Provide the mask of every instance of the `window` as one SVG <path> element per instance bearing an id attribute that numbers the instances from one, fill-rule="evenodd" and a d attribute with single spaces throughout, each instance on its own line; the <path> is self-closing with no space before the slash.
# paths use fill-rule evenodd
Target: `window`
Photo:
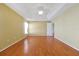
<path id="1" fill-rule="evenodd" d="M 26 22 L 24 22 L 24 34 L 28 34 L 28 23 Z"/>

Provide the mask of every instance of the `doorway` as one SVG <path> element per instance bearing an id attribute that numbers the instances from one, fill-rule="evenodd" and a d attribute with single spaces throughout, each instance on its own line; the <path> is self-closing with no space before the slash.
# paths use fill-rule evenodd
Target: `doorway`
<path id="1" fill-rule="evenodd" d="M 50 22 L 48 22 L 47 25 L 47 36 L 53 36 L 54 38 L 54 23 Z"/>

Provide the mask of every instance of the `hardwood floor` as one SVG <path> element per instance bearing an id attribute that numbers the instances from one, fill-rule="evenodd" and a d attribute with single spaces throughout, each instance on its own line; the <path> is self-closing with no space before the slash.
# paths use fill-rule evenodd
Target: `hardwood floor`
<path id="1" fill-rule="evenodd" d="M 24 40 L 21 41 L 13 45 L 5 50 L 1 52 L 0 51 L 0 56 L 20 56 L 24 55 Z"/>
<path id="2" fill-rule="evenodd" d="M 26 39 L 19 42 L 12 46 L 1 52 L 0 51 L 0 56 L 79 56 L 79 51 L 77 51 L 74 49 L 65 44 L 58 40 L 52 37 L 38 36 L 30 36 L 26 38 Z"/>

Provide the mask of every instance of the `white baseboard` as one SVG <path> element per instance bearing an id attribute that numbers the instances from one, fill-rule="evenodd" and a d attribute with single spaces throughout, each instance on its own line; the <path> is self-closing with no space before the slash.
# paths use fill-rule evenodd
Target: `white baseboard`
<path id="1" fill-rule="evenodd" d="M 9 45 L 3 49 L 0 50 L 1 53 L 3 51 L 15 44 L 24 39 L 25 37 L 22 38 Z"/>
<path id="2" fill-rule="evenodd" d="M 79 51 L 79 49 L 74 46 L 70 45 L 72 44 L 67 43 L 60 39 L 63 39 L 57 36 L 55 36 L 55 38 L 67 45 L 78 51 Z"/>

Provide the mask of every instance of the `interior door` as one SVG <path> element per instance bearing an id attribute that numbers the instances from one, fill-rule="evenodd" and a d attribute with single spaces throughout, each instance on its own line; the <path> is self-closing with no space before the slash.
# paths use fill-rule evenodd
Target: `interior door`
<path id="1" fill-rule="evenodd" d="M 48 22 L 50 23 L 47 23 L 47 36 L 54 36 L 54 24 L 52 22 Z"/>

